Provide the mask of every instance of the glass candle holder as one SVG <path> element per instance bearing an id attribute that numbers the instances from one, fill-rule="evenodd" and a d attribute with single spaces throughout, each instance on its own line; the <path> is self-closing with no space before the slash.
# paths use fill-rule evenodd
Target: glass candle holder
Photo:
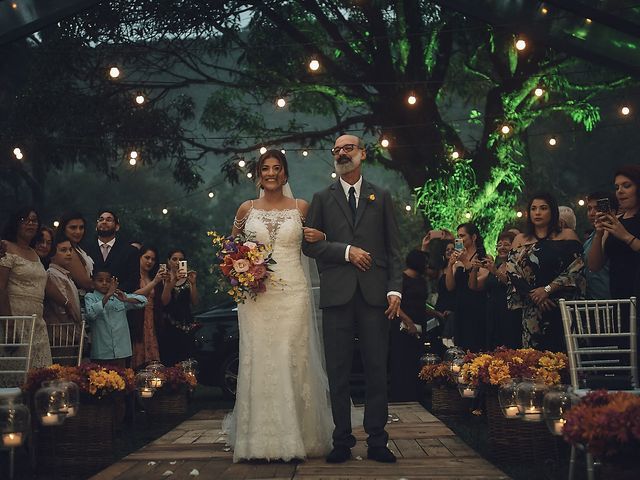
<path id="1" fill-rule="evenodd" d="M 519 412 L 520 418 L 528 422 L 541 422 L 543 419 L 542 411 L 544 394 L 548 391 L 548 387 L 543 382 L 528 378 L 518 383 L 516 387 L 516 400 Z"/>
<path id="2" fill-rule="evenodd" d="M 68 413 L 67 398 L 67 391 L 61 384 L 55 381 L 43 382 L 43 387 L 36 391 L 34 398 L 35 412 L 40 423 L 44 426 L 57 426 L 63 424 Z"/>
<path id="3" fill-rule="evenodd" d="M 429 352 L 422 355 L 419 360 L 419 366 L 422 367 L 428 365 L 434 365 L 440 363 L 440 358 L 438 355 Z"/>
<path id="4" fill-rule="evenodd" d="M 549 388 L 543 399 L 543 414 L 547 427 L 552 434 L 558 436 L 562 435 L 564 426 L 566 422 L 564 416 L 566 412 L 580 401 L 579 397 L 575 394 L 571 386 L 567 385 L 557 385 Z"/>
<path id="5" fill-rule="evenodd" d="M 153 385 L 152 381 L 154 377 L 154 373 L 150 371 L 146 370 L 142 370 L 137 373 L 135 378 L 136 386 L 137 391 L 139 396 L 144 399 L 153 397 L 156 389 Z"/>
<path id="6" fill-rule="evenodd" d="M 43 388 L 53 386 L 58 388 L 64 390 L 65 406 L 62 408 L 66 418 L 70 418 L 76 416 L 80 406 L 80 394 L 78 385 L 71 381 L 64 379 L 58 379 L 54 380 L 46 381 L 42 383 Z"/>
<path id="7" fill-rule="evenodd" d="M 457 386 L 460 394 L 463 398 L 473 398 L 477 397 L 478 393 L 478 387 L 471 385 L 465 384 L 461 384 Z"/>
<path id="8" fill-rule="evenodd" d="M 517 379 L 509 379 L 500 384 L 498 392 L 498 398 L 500 407 L 504 417 L 508 419 L 519 419 L 519 409 L 517 403 L 516 392 L 516 388 L 519 382 Z"/>
<path id="9" fill-rule="evenodd" d="M 14 395 L 12 391 L 10 395 L 4 395 L 0 396 L 0 447 L 9 448 L 13 448 L 21 446 L 25 441 L 29 432 L 31 421 L 30 413 L 28 407 L 22 403 L 22 398 L 20 393 Z"/>

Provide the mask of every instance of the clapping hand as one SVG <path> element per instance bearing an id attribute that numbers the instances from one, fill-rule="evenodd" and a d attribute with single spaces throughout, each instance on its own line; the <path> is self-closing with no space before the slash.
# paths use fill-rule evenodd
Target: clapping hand
<path id="1" fill-rule="evenodd" d="M 109 299 L 115 293 L 118 287 L 119 282 L 117 277 L 113 276 L 110 283 L 109 288 L 105 296 Z"/>
<path id="2" fill-rule="evenodd" d="M 119 300 L 123 302 L 127 302 L 128 300 L 124 292 L 119 289 L 116 289 L 114 292 L 114 296 Z"/>

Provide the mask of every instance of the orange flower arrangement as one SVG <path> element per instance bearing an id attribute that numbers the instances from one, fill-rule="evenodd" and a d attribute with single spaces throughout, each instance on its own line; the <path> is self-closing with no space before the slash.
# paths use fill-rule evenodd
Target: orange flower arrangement
<path id="1" fill-rule="evenodd" d="M 447 364 L 443 363 L 427 365 L 423 366 L 419 374 L 419 378 L 430 384 L 439 386 L 452 385 L 456 385 L 456 379 L 451 372 Z"/>

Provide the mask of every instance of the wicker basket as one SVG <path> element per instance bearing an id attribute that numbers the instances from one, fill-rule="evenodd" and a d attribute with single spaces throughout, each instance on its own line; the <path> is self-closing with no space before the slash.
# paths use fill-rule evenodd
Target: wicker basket
<path id="1" fill-rule="evenodd" d="M 104 468 L 113 462 L 114 429 L 114 418 L 116 410 L 116 402 L 112 397 L 88 403 L 82 403 L 76 416 L 67 419 L 63 425 L 54 427 L 44 427 L 40 426 L 36 436 L 36 457 L 39 470 L 55 476 L 75 476 L 87 478 L 96 472 Z"/>
<path id="2" fill-rule="evenodd" d="M 168 392 L 160 390 L 151 398 L 144 401 L 145 409 L 148 415 L 160 417 L 169 416 L 185 415 L 188 410 L 188 393 L 187 389 L 182 389 L 178 391 Z"/>
<path id="3" fill-rule="evenodd" d="M 470 400 L 462 398 L 456 387 L 450 386 L 434 386 L 432 389 L 432 413 L 438 415 L 462 415 L 468 412 L 471 406 Z"/>
<path id="4" fill-rule="evenodd" d="M 486 393 L 486 408 L 488 423 L 488 436 L 491 449 L 491 455 L 495 461 L 506 463 L 521 463 L 542 462 L 550 460 L 558 462 L 558 437 L 554 437 L 548 430 L 544 422 L 534 423 L 516 419 L 508 419 L 504 417 L 500 408 L 496 388 L 490 388 Z"/>

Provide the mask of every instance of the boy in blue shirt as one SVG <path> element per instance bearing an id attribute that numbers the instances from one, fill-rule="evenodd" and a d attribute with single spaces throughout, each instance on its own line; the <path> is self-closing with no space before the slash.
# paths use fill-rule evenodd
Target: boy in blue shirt
<path id="1" fill-rule="evenodd" d="M 92 336 L 91 359 L 97 363 L 113 365 L 124 368 L 132 354 L 130 334 L 126 312 L 131 309 L 142 308 L 147 304 L 147 297 L 134 294 L 127 294 L 118 289 L 118 280 L 108 271 L 104 269 L 94 269 L 93 276 L 94 291 L 85 295 L 86 316 L 91 327 Z"/>

